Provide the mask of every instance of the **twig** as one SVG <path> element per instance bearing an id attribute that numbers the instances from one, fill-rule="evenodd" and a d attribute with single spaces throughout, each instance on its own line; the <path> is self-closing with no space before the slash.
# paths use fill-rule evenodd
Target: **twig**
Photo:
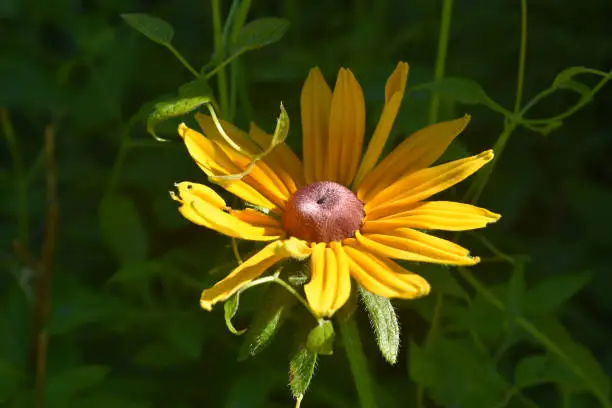
<path id="1" fill-rule="evenodd" d="M 40 260 L 37 264 L 37 276 L 35 305 L 32 320 L 31 345 L 32 361 L 35 374 L 36 408 L 44 407 L 44 388 L 46 376 L 46 367 L 48 338 L 45 326 L 50 310 L 51 298 L 50 293 L 53 257 L 56 241 L 59 212 L 59 207 L 57 189 L 57 179 L 55 157 L 55 130 L 51 124 L 45 128 L 44 137 L 46 168 L 47 208 L 45 234 Z"/>

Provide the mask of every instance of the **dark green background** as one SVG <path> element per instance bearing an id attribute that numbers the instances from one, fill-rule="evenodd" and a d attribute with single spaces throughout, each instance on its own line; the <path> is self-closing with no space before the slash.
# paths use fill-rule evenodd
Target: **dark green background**
<path id="1" fill-rule="evenodd" d="M 130 150 L 119 172 L 114 191 L 126 199 L 100 223 L 100 206 L 128 119 L 146 103 L 175 93 L 178 86 L 192 79 L 189 72 L 165 49 L 129 28 L 118 15 L 128 12 L 147 12 L 172 24 L 177 34 L 172 42 L 197 69 L 206 63 L 213 53 L 210 1 L 45 1 L 1 0 L 0 5 L 0 105 L 10 116 L 26 169 L 32 173 L 27 204 L 29 250 L 37 257 L 44 237 L 46 203 L 44 162 L 41 158 L 44 128 L 51 123 L 55 129 L 60 217 L 53 273 L 47 382 L 49 407 L 292 407 L 286 374 L 294 327 L 284 327 L 270 349 L 246 362 L 235 362 L 242 339 L 226 331 L 221 306 L 209 314 L 198 307 L 199 292 L 228 271 L 232 258 L 228 238 L 185 222 L 166 193 L 176 181 L 206 182 L 174 133 L 176 121 L 159 127 L 160 134 L 172 140 L 165 144 L 154 142 L 140 120 L 130 136 L 144 145 Z M 483 232 L 503 252 L 530 256 L 525 273 L 528 287 L 548 278 L 589 271 L 592 278 L 586 287 L 556 311 L 575 340 L 588 348 L 608 373 L 612 371 L 612 278 L 610 267 L 612 216 L 612 136 L 609 122 L 612 111 L 612 93 L 608 85 L 590 103 L 547 137 L 521 128 L 514 133 L 479 203 L 504 217 Z M 282 41 L 241 57 L 244 85 L 235 121 L 244 128 L 252 118 L 271 132 L 282 100 L 293 121 L 288 143 L 300 150 L 299 93 L 309 68 L 318 64 L 331 84 L 339 67 L 351 67 L 363 87 L 368 107 L 368 129 L 372 131 L 384 101 L 384 83 L 399 59 L 410 63 L 409 87 L 432 80 L 437 45 L 441 5 L 435 1 L 254 1 L 248 20 L 268 16 L 288 18 L 292 25 Z M 612 2 L 601 0 L 529 2 L 529 26 L 524 101 L 550 85 L 556 74 L 567 66 L 584 66 L 607 71 L 612 67 Z M 34 275 L 12 249 L 12 242 L 19 238 L 17 184 L 11 156 L 5 142 L 0 150 L 0 216 L 0 403 L 10 407 L 32 406 L 32 377 L 28 367 L 29 321 L 33 303 Z M 490 97 L 510 109 L 514 102 L 520 26 L 519 1 L 463 1 L 455 1 L 447 62 L 447 75 L 470 78 L 480 83 Z M 427 332 L 433 297 L 417 302 L 396 302 L 402 325 L 403 350 L 397 366 L 389 367 L 378 353 L 363 311 L 358 318 L 382 407 L 416 407 L 415 386 L 408 373 L 406 351 L 411 340 L 421 344 Z M 352 407 L 358 404 L 347 362 L 340 346 L 333 357 L 322 357 L 303 407 Z M 442 101 L 441 120 L 470 113 L 473 120 L 452 151 L 475 153 L 491 147 L 502 130 L 503 118 L 485 107 Z M 391 146 L 427 122 L 429 92 L 408 92 L 390 139 Z M 545 100 L 530 115 L 545 117 L 562 111 L 576 102 L 576 94 L 560 92 Z M 540 348 L 530 340 L 512 347 L 496 368 L 512 384 L 512 368 L 519 358 Z M 512 267 L 496 262 L 472 268 L 474 273 L 490 285 L 508 281 Z M 524 392 L 542 407 L 559 406 L 554 385 L 541 385 Z M 235 325 L 246 327 L 263 291 L 255 290 L 245 297 Z M 597 407 L 596 401 L 579 393 L 567 407 Z M 461 242 L 485 258 L 490 252 L 468 235 Z M 485 317 L 484 328 L 501 326 L 501 315 Z M 448 394 L 453 393 L 453 364 L 446 371 Z M 504 342 L 502 335 L 485 344 L 493 349 Z M 529 406 L 513 398 L 508 406 Z M 443 327 L 453 327 L 451 312 Z M 597 78 L 587 77 L 583 81 L 592 86 Z M 244 242 L 244 254 L 255 247 Z M 111 237 L 124 226 L 128 232 Z M 476 389 L 483 378 L 473 377 Z M 466 182 L 454 192 L 465 192 Z M 465 404 L 448 407 L 479 408 Z"/>

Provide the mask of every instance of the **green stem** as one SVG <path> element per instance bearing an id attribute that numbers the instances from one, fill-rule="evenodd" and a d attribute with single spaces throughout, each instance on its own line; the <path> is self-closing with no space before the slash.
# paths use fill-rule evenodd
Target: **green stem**
<path id="1" fill-rule="evenodd" d="M 169 44 L 165 44 L 166 46 L 179 61 L 197 78 L 200 78 L 200 75 L 188 62 L 178 51 L 172 44 L 168 43 Z"/>
<path id="2" fill-rule="evenodd" d="M 523 122 L 532 125 L 544 125 L 553 122 L 560 121 L 572 115 L 579 110 L 585 105 L 592 100 L 594 96 L 606 83 L 612 79 L 612 74 L 609 74 L 601 79 L 593 88 L 589 93 L 584 95 L 577 103 L 568 110 L 558 115 L 552 117 L 541 119 L 522 119 Z M 536 96 L 537 100 L 531 102 L 524 108 L 522 113 L 525 113 L 527 109 L 535 105 L 539 100 L 555 91 L 557 89 L 552 88 L 547 90 Z"/>
<path id="3" fill-rule="evenodd" d="M 425 347 L 428 348 L 430 347 L 437 335 L 439 331 L 440 325 L 441 314 L 444 302 L 444 295 L 439 292 L 436 297 L 436 302 L 434 308 L 434 312 L 431 325 L 425 341 Z M 419 408 L 424 407 L 424 389 L 419 383 L 417 390 L 417 407 Z"/>
<path id="4" fill-rule="evenodd" d="M 556 355 L 579 377 L 583 379 L 586 384 L 590 386 L 593 393 L 598 399 L 603 407 L 608 408 L 612 408 L 612 404 L 609 400 L 605 392 L 601 390 L 595 385 L 591 383 L 589 377 L 586 372 L 567 355 L 554 341 L 543 333 L 532 323 L 524 317 L 516 316 L 514 319 L 517 325 L 524 329 L 528 333 L 541 343 L 547 350 Z M 459 272 L 466 282 L 469 284 L 486 300 L 501 311 L 506 312 L 506 305 L 492 292 L 473 275 L 470 270 L 464 267 L 458 267 Z"/>
<path id="5" fill-rule="evenodd" d="M 358 328 L 353 316 L 346 319 L 338 319 L 339 328 L 344 348 L 345 349 L 357 391 L 359 402 L 361 408 L 374 408 L 377 406 L 374 392 L 374 383 L 367 366 L 367 361 L 359 335 Z"/>
<path id="6" fill-rule="evenodd" d="M 517 79 L 517 85 L 514 112 L 519 113 L 522 101 L 524 78 L 526 54 L 527 34 L 527 0 L 521 0 L 521 28 L 520 49 L 518 70 Z"/>
<path id="7" fill-rule="evenodd" d="M 225 51 L 224 49 L 225 45 L 223 39 L 223 30 L 221 22 L 221 9 L 220 0 L 212 0 L 213 34 L 215 54 L 215 58 L 219 58 L 221 59 L 225 58 Z M 226 73 L 223 65 L 220 69 L 216 69 L 212 72 L 218 71 L 217 76 L 219 97 L 219 101 L 221 106 L 221 111 L 224 116 L 228 111 L 228 87 Z M 207 75 L 207 79 L 211 76 Z"/>
<path id="8" fill-rule="evenodd" d="M 453 0 L 443 0 L 441 22 L 435 67 L 434 80 L 437 81 L 441 80 L 444 76 L 445 70 L 445 63 L 447 55 L 451 21 L 452 13 Z M 434 93 L 430 102 L 429 113 L 429 124 L 437 123 L 440 100 L 439 95 Z"/>
<path id="9" fill-rule="evenodd" d="M 29 232 L 28 201 L 28 179 L 24 167 L 23 160 L 20 149 L 8 111 L 5 108 L 0 111 L 0 119 L 2 128 L 10 154 L 12 159 L 18 206 L 18 241 L 22 244 L 27 246 Z"/>

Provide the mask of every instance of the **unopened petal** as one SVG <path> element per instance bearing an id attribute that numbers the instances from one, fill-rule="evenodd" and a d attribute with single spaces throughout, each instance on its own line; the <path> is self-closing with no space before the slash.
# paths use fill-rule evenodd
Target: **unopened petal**
<path id="1" fill-rule="evenodd" d="M 325 243 L 318 243 L 312 245 L 311 266 L 311 281 L 303 287 L 309 304 L 315 313 L 321 317 L 330 317 L 341 307 L 345 304 L 349 297 L 351 284 L 347 258 L 337 242 L 327 247 Z"/>
<path id="2" fill-rule="evenodd" d="M 256 241 L 273 241 L 285 234 L 279 223 L 274 218 L 250 209 L 240 211 L 227 209 L 224 200 L 208 187 L 197 183 L 182 182 L 177 184 L 178 196 L 173 194 L 173 198 L 181 203 L 179 210 L 184 217 L 196 224 L 201 225 L 232 237 Z"/>

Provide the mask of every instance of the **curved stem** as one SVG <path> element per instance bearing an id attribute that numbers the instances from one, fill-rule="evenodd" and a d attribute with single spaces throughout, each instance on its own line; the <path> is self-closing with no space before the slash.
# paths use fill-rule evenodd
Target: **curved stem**
<path id="1" fill-rule="evenodd" d="M 374 408 L 377 406 L 374 392 L 374 383 L 367 366 L 367 361 L 359 335 L 359 331 L 353 316 L 346 319 L 337 319 L 339 327 L 343 345 L 346 352 L 358 395 L 360 408 Z"/>
<path id="2" fill-rule="evenodd" d="M 221 60 L 225 58 L 225 46 L 223 36 L 223 31 L 221 21 L 221 11 L 220 0 L 212 0 L 213 35 L 214 41 L 215 57 L 221 59 Z M 221 67 L 218 71 L 217 77 L 218 83 L 219 100 L 221 107 L 221 112 L 223 115 L 227 114 L 228 106 L 228 90 L 226 74 L 224 67 Z"/>
<path id="3" fill-rule="evenodd" d="M 451 22 L 452 12 L 453 0 L 443 0 L 440 31 L 435 68 L 434 80 L 437 81 L 441 80 L 444 76 L 445 70 L 445 63 L 447 54 Z M 434 93 L 431 100 L 429 110 L 429 123 L 432 124 L 437 121 L 440 101 L 439 94 Z"/>
<path id="4" fill-rule="evenodd" d="M 521 0 L 521 30 L 520 49 L 518 70 L 517 79 L 517 85 L 514 112 L 517 113 L 520 111 L 522 100 L 524 77 L 526 54 L 527 32 L 527 0 Z"/>
<path id="5" fill-rule="evenodd" d="M 172 53 L 182 64 L 184 66 L 197 78 L 200 78 L 200 75 L 188 62 L 178 51 L 172 44 L 168 43 L 169 44 L 165 44 L 166 46 Z"/>

